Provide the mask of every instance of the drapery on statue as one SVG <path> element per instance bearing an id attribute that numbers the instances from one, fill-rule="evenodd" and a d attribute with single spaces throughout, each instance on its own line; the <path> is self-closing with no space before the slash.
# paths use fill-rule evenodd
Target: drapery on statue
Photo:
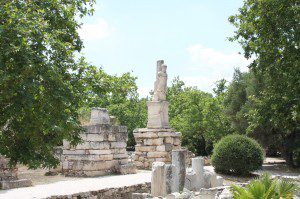
<path id="1" fill-rule="evenodd" d="M 166 99 L 167 84 L 167 80 L 168 76 L 166 71 L 167 69 L 167 67 L 162 60 L 161 60 L 157 62 L 157 74 L 155 83 L 154 88 L 154 96 L 153 101 L 165 101 Z"/>

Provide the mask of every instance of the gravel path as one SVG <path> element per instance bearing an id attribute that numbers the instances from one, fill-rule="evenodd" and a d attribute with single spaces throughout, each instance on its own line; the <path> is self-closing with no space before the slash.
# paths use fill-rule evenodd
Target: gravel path
<path id="1" fill-rule="evenodd" d="M 9 190 L 0 190 L 0 199 L 33 199 L 44 198 L 56 195 L 66 195 L 83 192 L 94 191 L 103 189 L 107 188 L 127 186 L 138 184 L 151 181 L 151 171 L 140 171 L 136 174 L 107 176 L 94 178 L 80 178 L 76 180 L 65 181 L 61 181 L 53 183 L 48 184 L 38 185 L 31 187 L 21 188 Z"/>

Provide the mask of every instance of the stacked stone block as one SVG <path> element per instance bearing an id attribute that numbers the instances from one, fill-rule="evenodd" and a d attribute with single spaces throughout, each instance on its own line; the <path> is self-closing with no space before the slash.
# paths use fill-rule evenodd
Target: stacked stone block
<path id="1" fill-rule="evenodd" d="M 91 124 L 84 126 L 85 132 L 81 132 L 82 143 L 74 147 L 70 145 L 69 141 L 64 141 L 63 146 L 63 160 L 62 169 L 65 174 L 69 176 L 100 176 L 118 172 L 123 173 L 129 173 L 122 171 L 134 166 L 127 166 L 128 160 L 128 155 L 126 149 L 126 143 L 128 139 L 127 128 L 126 126 L 111 125 L 107 109 L 93 108 L 91 116 Z"/>
<path id="2" fill-rule="evenodd" d="M 18 171 L 17 167 L 10 167 L 8 163 L 9 163 L 9 160 L 3 156 L 0 156 L 0 189 L 9 189 L 23 187 L 31 186 L 32 184 L 33 183 L 29 180 L 25 179 L 18 179 Z"/>
<path id="3" fill-rule="evenodd" d="M 134 160 L 135 164 L 138 168 L 147 169 L 151 168 L 153 162 L 160 162 L 171 163 L 171 151 L 177 149 L 181 149 L 181 133 L 176 133 L 173 129 L 169 128 L 164 129 L 146 128 L 143 128 L 134 130 L 134 136 L 136 143 Z"/>

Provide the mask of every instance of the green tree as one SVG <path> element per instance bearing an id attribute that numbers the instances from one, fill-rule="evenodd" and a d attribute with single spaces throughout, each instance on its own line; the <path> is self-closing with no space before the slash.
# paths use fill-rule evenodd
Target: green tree
<path id="1" fill-rule="evenodd" d="M 255 98 L 257 106 L 251 113 L 251 123 L 250 128 L 255 128 L 260 125 L 262 121 L 269 120 L 276 129 L 280 129 L 283 142 L 284 156 L 288 164 L 295 166 L 297 165 L 296 159 L 299 159 L 300 127 L 300 62 L 299 58 L 300 28 L 299 24 L 300 16 L 300 10 L 299 1 L 295 0 L 262 0 L 258 1 L 252 0 L 246 0 L 240 9 L 238 14 L 229 18 L 230 22 L 237 28 L 234 35 L 231 39 L 239 42 L 244 50 L 244 56 L 248 58 L 252 57 L 254 60 L 250 66 L 251 71 L 257 76 L 262 77 L 264 81 L 265 87 L 260 93 L 261 95 Z"/>
<path id="2" fill-rule="evenodd" d="M 81 105 L 81 94 L 83 90 L 81 82 L 81 67 L 75 58 L 75 53 L 80 52 L 83 46 L 77 30 L 81 26 L 76 19 L 77 15 L 81 17 L 92 12 L 91 7 L 95 3 L 91 0 L 63 0 L 41 1 L 36 0 L 28 1 L 11 0 L 0 2 L 0 153 L 9 158 L 12 164 L 21 163 L 34 168 L 39 166 L 46 167 L 55 166 L 58 162 L 53 156 L 52 149 L 66 139 L 75 144 L 79 142 L 80 124 L 78 120 L 78 109 Z"/>
<path id="3" fill-rule="evenodd" d="M 206 155 L 212 151 L 213 145 L 215 143 L 223 136 L 232 132 L 230 129 L 230 123 L 223 113 L 223 94 L 219 93 L 219 95 L 215 97 L 211 94 L 201 91 L 195 87 L 185 87 L 183 82 L 177 76 L 173 81 L 167 92 L 167 98 L 170 102 L 169 113 L 171 126 L 175 128 L 177 131 L 181 132 L 183 137 L 182 144 L 198 155 Z"/>

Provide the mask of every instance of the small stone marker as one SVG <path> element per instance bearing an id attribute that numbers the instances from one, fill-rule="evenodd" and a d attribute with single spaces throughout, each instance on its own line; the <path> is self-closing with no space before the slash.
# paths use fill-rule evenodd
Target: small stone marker
<path id="1" fill-rule="evenodd" d="M 172 192 L 172 187 L 174 187 L 175 181 L 175 176 L 176 170 L 175 166 L 171 164 L 167 164 L 166 166 L 165 164 L 165 168 L 166 182 L 166 190 L 167 194 L 171 194 Z"/>
<path id="2" fill-rule="evenodd" d="M 171 191 L 173 192 L 181 192 L 183 189 L 185 184 L 186 168 L 185 162 L 186 160 L 187 150 L 185 149 L 180 149 L 176 150 L 173 150 L 172 153 L 172 163 L 175 167 L 176 168 L 175 179 L 174 190 Z"/>
<path id="3" fill-rule="evenodd" d="M 155 197 L 160 196 L 164 197 L 165 196 L 167 195 L 166 190 L 166 182 L 165 167 L 165 163 L 161 162 L 154 162 L 152 165 L 152 169 L 151 186 L 151 195 Z"/>
<path id="4" fill-rule="evenodd" d="M 196 190 L 200 190 L 200 188 L 203 188 L 204 184 L 204 166 L 205 162 L 204 158 L 200 157 L 194 157 L 196 158 L 192 158 L 192 168 L 195 172 L 197 177 L 196 182 Z"/>

